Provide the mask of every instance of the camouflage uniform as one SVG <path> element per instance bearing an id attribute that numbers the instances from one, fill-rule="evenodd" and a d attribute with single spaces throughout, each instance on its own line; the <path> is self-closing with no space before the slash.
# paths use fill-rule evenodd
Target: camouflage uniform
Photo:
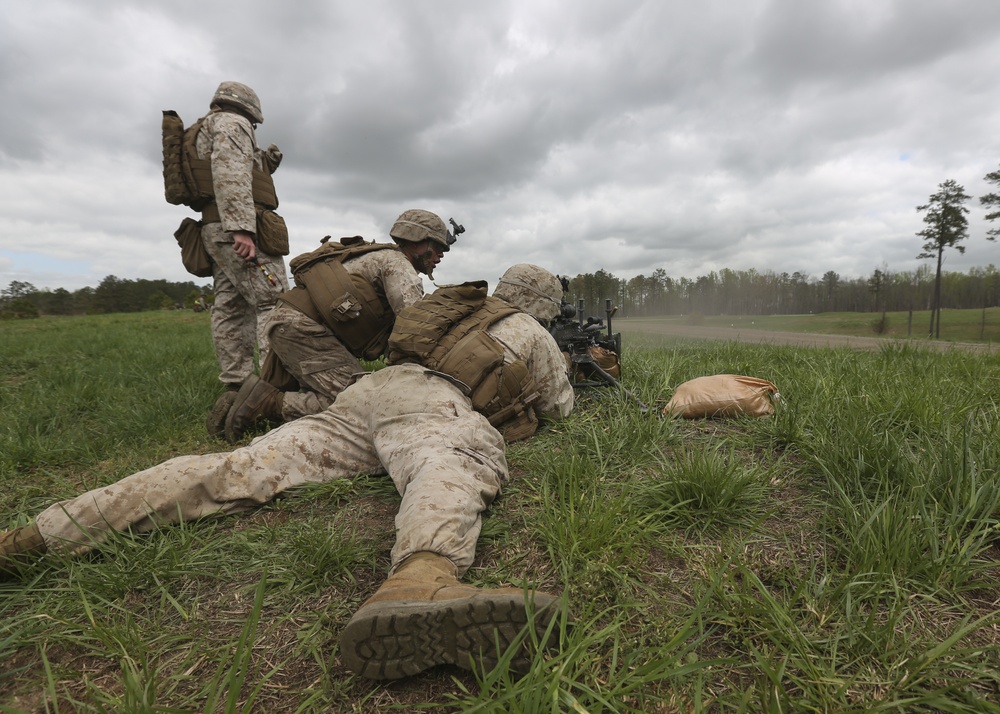
<path id="1" fill-rule="evenodd" d="M 251 188 L 253 163 L 260 169 L 280 163 L 281 153 L 272 145 L 266 154 L 257 147 L 253 125 L 245 116 L 227 111 L 214 111 L 206 116 L 196 139 L 197 154 L 201 158 L 210 158 L 215 197 L 221 222 L 206 222 L 202 229 L 202 239 L 213 264 L 215 299 L 211 317 L 214 346 L 221 370 L 220 381 L 229 384 L 239 384 L 254 371 L 254 346 L 259 345 L 262 361 L 269 347 L 264 329 L 265 319 L 278 297 L 288 286 L 284 261 L 280 256 L 271 256 L 258 251 L 257 258 L 277 284 L 272 284 L 261 268 L 239 256 L 234 249 L 233 231 L 256 232 L 256 215 Z"/>
<path id="2" fill-rule="evenodd" d="M 301 391 L 284 393 L 281 411 L 283 420 L 289 421 L 325 410 L 364 368 L 360 362 L 326 325 L 314 320 L 292 306 L 279 302 L 271 312 L 265 329 L 271 348 L 287 370 L 299 383 Z M 361 276 L 386 297 L 394 314 L 423 296 L 423 284 L 419 274 L 400 251 L 387 249 L 365 253 L 345 262 L 344 267 L 349 274 Z"/>
<path id="3" fill-rule="evenodd" d="M 472 410 L 469 398 L 450 378 L 415 364 L 402 364 L 378 370 L 345 389 L 328 410 L 285 424 L 235 452 L 180 457 L 49 508 L 38 516 L 36 523 L 48 549 L 82 553 L 103 540 L 108 530 L 149 531 L 157 524 L 246 511 L 299 484 L 351 477 L 359 473 L 389 473 L 402 499 L 396 518 L 397 539 L 391 554 L 393 570 L 414 552 L 430 551 L 447 557 L 462 575 L 472 564 L 483 512 L 499 492 L 508 473 L 502 436 L 482 415 Z M 501 319 L 487 330 L 504 348 L 505 360 L 523 359 L 535 378 L 540 396 L 536 405 L 540 413 L 556 418 L 570 414 L 574 397 L 567 377 L 565 360 L 551 336 L 534 318 L 520 312 Z"/>

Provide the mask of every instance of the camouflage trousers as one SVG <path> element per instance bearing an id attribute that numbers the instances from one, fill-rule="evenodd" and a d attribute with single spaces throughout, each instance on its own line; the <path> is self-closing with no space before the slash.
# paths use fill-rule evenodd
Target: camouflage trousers
<path id="1" fill-rule="evenodd" d="M 413 552 L 431 551 L 452 559 L 462 575 L 471 565 L 481 527 L 481 515 L 500 491 L 508 473 L 502 437 L 472 406 L 461 390 L 448 379 L 416 365 L 399 365 L 376 371 L 344 390 L 328 410 L 286 424 L 230 453 L 178 457 L 104 487 L 52 506 L 38 516 L 36 523 L 49 549 L 83 554 L 104 539 L 109 530 L 149 531 L 162 524 L 247 511 L 296 486 L 367 474 L 388 473 L 402 498 L 395 520 L 396 540 L 390 556 L 394 567 Z"/>
<path id="2" fill-rule="evenodd" d="M 332 404 L 339 393 L 345 389 L 364 368 L 360 362 L 325 325 L 317 322 L 290 305 L 278 302 L 270 314 L 265 329 L 270 347 L 289 373 L 300 383 L 300 392 L 285 392 L 283 399 L 282 416 L 286 422 L 324 410 Z"/>
<path id="3" fill-rule="evenodd" d="M 274 280 L 274 285 L 258 266 L 241 258 L 233 248 L 232 234 L 223 230 L 221 223 L 210 223 L 202 226 L 202 239 L 213 264 L 213 271 L 215 299 L 211 314 L 212 333 L 216 355 L 221 369 L 220 382 L 239 384 L 254 371 L 254 353 L 257 346 L 262 362 L 267 353 L 268 345 L 264 329 L 267 315 L 274 305 L 278 297 L 288 286 L 284 262 L 281 257 L 259 254 L 258 259 Z"/>

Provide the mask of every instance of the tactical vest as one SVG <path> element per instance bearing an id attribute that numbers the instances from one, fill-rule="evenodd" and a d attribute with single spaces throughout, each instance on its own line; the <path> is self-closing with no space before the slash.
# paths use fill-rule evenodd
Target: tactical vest
<path id="1" fill-rule="evenodd" d="M 487 286 L 484 280 L 440 288 L 399 313 L 389 339 L 388 364 L 415 363 L 452 377 L 467 385 L 473 408 L 481 413 L 510 441 L 526 438 L 537 430 L 538 420 L 532 405 L 540 397 L 537 386 L 523 359 L 504 364 L 504 348 L 486 330 L 503 318 L 522 311 L 502 300 L 487 296 Z"/>
<path id="2" fill-rule="evenodd" d="M 218 220 L 218 210 L 213 206 L 206 210 L 215 200 L 210 159 L 202 159 L 197 156 L 196 139 L 204 121 L 204 117 L 186 129 L 176 112 L 164 110 L 162 123 L 163 169 L 166 201 L 175 205 L 186 205 L 197 211 L 205 211 L 207 220 L 211 219 Z M 258 167 L 254 160 L 252 175 L 252 193 L 255 206 L 272 211 L 278 207 L 278 201 L 270 171 Z"/>
<path id="3" fill-rule="evenodd" d="M 395 317 L 382 286 L 375 286 L 360 275 L 351 275 L 343 264 L 363 254 L 386 249 L 399 250 L 394 244 L 365 243 L 361 236 L 343 238 L 338 242 L 331 242 L 328 236 L 323 239 L 320 248 L 292 259 L 289 264 L 294 278 L 295 287 L 283 293 L 278 299 L 294 307 L 316 321 L 327 326 L 352 354 L 360 358 L 375 360 L 384 354 Z"/>

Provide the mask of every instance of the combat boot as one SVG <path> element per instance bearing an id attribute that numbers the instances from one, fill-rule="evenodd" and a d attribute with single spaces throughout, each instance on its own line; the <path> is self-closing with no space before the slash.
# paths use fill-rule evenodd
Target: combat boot
<path id="1" fill-rule="evenodd" d="M 250 375 L 245 381 L 237 394 L 234 402 L 227 415 L 225 422 L 225 439 L 231 443 L 236 443 L 259 421 L 266 418 L 277 421 L 283 420 L 281 415 L 284 393 L 255 375 Z"/>
<path id="2" fill-rule="evenodd" d="M 240 387 L 240 384 L 228 383 L 225 391 L 218 397 L 206 419 L 206 428 L 210 437 L 219 439 L 223 439 L 225 435 L 225 422 L 228 414 L 236 399 L 237 393 Z"/>
<path id="3" fill-rule="evenodd" d="M 548 594 L 511 588 L 484 589 L 462 584 L 457 580 L 455 567 L 449 559 L 432 552 L 418 552 L 409 557 L 357 611 L 343 630 L 340 639 L 340 654 L 346 667 L 362 676 L 373 679 L 396 679 L 415 674 L 435 665 L 452 664 L 467 669 L 488 672 L 496 666 L 499 657 L 524 628 L 533 612 L 536 631 L 541 635 L 556 612 L 557 599 Z M 531 654 L 527 649 L 528 637 L 521 652 L 512 660 L 512 670 L 527 671 Z"/>
<path id="4" fill-rule="evenodd" d="M 27 526 L 0 533 L 0 580 L 8 580 L 16 576 L 24 565 L 45 554 L 47 547 L 36 525 L 33 523 Z"/>

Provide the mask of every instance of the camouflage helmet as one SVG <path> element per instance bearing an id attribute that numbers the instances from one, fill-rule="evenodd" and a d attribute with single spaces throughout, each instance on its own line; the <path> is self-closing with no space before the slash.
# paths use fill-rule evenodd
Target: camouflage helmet
<path id="1" fill-rule="evenodd" d="M 443 220 L 433 213 L 419 209 L 410 209 L 402 213 L 396 220 L 390 231 L 390 236 L 393 240 L 417 243 L 429 239 L 439 244 L 444 252 L 450 251 L 450 244 L 455 243 L 455 238 L 450 234 Z"/>
<path id="2" fill-rule="evenodd" d="M 264 121 L 258 96 L 249 86 L 238 82 L 230 81 L 225 81 L 220 83 L 212 99 L 212 104 L 232 107 L 244 113 L 256 123 L 261 125 Z"/>
<path id="3" fill-rule="evenodd" d="M 560 314 L 562 292 L 562 283 L 556 276 L 541 267 L 530 264 L 517 264 L 510 267 L 500 279 L 493 293 L 494 297 L 505 300 L 540 320 L 551 320 Z"/>

